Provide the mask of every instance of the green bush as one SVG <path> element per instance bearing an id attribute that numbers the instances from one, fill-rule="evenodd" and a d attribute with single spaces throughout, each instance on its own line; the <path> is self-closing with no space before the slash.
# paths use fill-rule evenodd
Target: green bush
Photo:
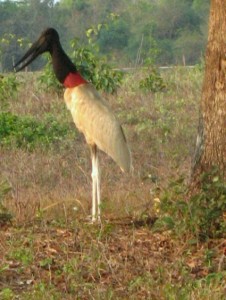
<path id="1" fill-rule="evenodd" d="M 149 75 L 145 78 L 140 81 L 139 84 L 140 89 L 144 90 L 144 91 L 148 92 L 150 91 L 154 93 L 162 91 L 166 89 L 166 85 L 163 80 L 161 76 L 158 71 L 154 68 L 153 68 L 149 71 Z"/>
<path id="2" fill-rule="evenodd" d="M 3 202 L 4 202 L 5 198 L 11 190 L 11 186 L 9 184 L 6 180 L 1 180 L 0 183 L 0 225 L 6 223 L 12 219 L 12 216 L 8 211 Z"/>
<path id="3" fill-rule="evenodd" d="M 84 46 L 80 45 L 77 39 L 76 39 L 71 42 L 72 52 L 72 60 L 76 65 L 80 73 L 84 76 L 86 80 L 90 81 L 96 88 L 98 90 L 102 90 L 108 93 L 114 93 L 120 85 L 122 81 L 123 75 L 122 71 L 113 70 L 111 66 L 106 63 L 104 59 L 99 57 L 98 52 L 98 47 L 95 53 L 95 45 L 92 49 L 88 46 Z"/>
<path id="4" fill-rule="evenodd" d="M 21 117 L 13 114 L 9 112 L 0 113 L 0 145 L 14 145 L 17 147 L 25 148 L 31 150 L 38 145 L 43 146 L 49 146 L 54 143 L 64 140 L 67 136 L 71 135 L 75 136 L 76 131 L 73 127 L 73 130 L 69 128 L 67 123 L 63 124 L 59 124 L 54 118 L 53 116 L 49 115 L 45 116 L 44 120 L 40 121 L 30 116 L 25 116 Z"/>
<path id="5" fill-rule="evenodd" d="M 176 235 L 189 234 L 194 237 L 194 241 L 205 240 L 209 238 L 215 238 L 222 237 L 226 230 L 226 226 L 224 218 L 224 214 L 226 210 L 226 187 L 223 181 L 219 178 L 217 170 L 215 168 L 213 171 L 202 175 L 201 180 L 201 190 L 189 199 L 185 200 L 186 190 L 187 188 L 182 179 L 172 183 L 170 185 L 165 191 L 160 203 L 160 214 L 161 216 L 155 225 L 156 230 L 164 228 L 172 230 Z"/>
<path id="6" fill-rule="evenodd" d="M 13 75 L 6 75 L 0 77 L 0 108 L 2 109 L 6 109 L 8 106 L 8 101 L 9 99 L 13 99 L 16 97 L 18 90 L 19 83 L 18 82 L 15 75 L 11 74 Z"/>

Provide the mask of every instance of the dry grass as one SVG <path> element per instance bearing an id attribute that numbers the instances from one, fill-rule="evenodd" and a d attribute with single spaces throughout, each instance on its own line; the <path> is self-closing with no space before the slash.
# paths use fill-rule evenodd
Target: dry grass
<path id="1" fill-rule="evenodd" d="M 189 181 L 191 159 L 195 142 L 202 75 L 198 69 L 189 70 L 177 69 L 163 72 L 163 77 L 168 87 L 164 93 L 141 93 L 137 86 L 142 74 L 131 74 L 127 76 L 123 87 L 119 90 L 117 95 L 105 96 L 123 124 L 133 155 L 134 172 L 133 176 L 122 174 L 117 166 L 104 153 L 100 154 L 102 174 L 103 222 L 102 226 L 89 226 L 85 220 L 90 211 L 91 201 L 90 154 L 83 137 L 77 133 L 76 139 L 44 149 L 40 144 L 33 152 L 13 147 L 0 149 L 0 161 L 1 177 L 7 180 L 12 188 L 12 192 L 5 200 L 4 204 L 14 215 L 13 224 L 3 228 L 1 232 L 0 253 L 0 286 L 2 299 L 184 299 L 223 299 L 223 285 L 217 276 L 209 285 L 205 279 L 210 271 L 206 264 L 206 257 L 201 247 L 195 248 L 190 247 L 187 241 L 177 241 L 172 239 L 169 232 L 155 233 L 150 230 L 149 224 L 142 221 L 143 214 L 155 217 L 154 200 L 172 178 L 182 175 Z M 67 121 L 72 127 L 74 125 L 61 97 L 44 93 L 36 84 L 33 77 L 29 76 L 16 101 L 10 102 L 10 110 L 20 115 L 33 115 L 41 120 L 45 114 L 52 114 L 58 122 Z M 210 247 L 215 247 L 216 264 L 222 268 L 221 255 L 224 245 L 222 241 Z"/>

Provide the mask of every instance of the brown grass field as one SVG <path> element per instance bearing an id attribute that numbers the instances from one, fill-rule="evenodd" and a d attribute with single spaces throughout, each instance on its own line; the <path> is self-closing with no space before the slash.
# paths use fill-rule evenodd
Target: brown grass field
<path id="1" fill-rule="evenodd" d="M 89 149 L 82 135 L 78 133 L 65 106 L 62 95 L 44 92 L 38 85 L 33 74 L 20 76 L 21 86 L 16 99 L 9 100 L 9 111 L 21 116 L 30 115 L 41 121 L 47 115 L 52 115 L 58 124 L 65 123 L 75 131 L 73 138 L 69 136 L 48 147 L 37 145 L 32 151 L 24 148 L 0 146 L 0 181 L 6 179 L 12 190 L 4 197 L 4 206 L 13 216 L 11 222 L 2 224 L 0 234 L 0 299 L 157 299 L 206 299 L 216 300 L 224 299 L 226 291 L 225 278 L 225 240 L 219 239 L 201 243 L 192 244 L 189 234 L 178 237 L 174 236 L 170 230 L 162 231 L 153 230 L 153 225 L 158 216 L 158 202 L 162 193 L 172 180 L 183 176 L 189 182 L 192 158 L 194 151 L 198 119 L 198 112 L 202 82 L 202 71 L 197 68 L 192 69 L 176 68 L 162 71 L 162 76 L 167 86 L 165 91 L 156 93 L 142 92 L 138 89 L 138 81 L 144 75 L 139 73 L 126 75 L 123 85 L 116 95 L 104 95 L 122 124 L 132 151 L 134 170 L 133 175 L 123 174 L 115 163 L 103 153 L 100 153 L 102 200 L 102 224 L 91 225 L 86 221 L 91 209 L 91 165 Z"/>

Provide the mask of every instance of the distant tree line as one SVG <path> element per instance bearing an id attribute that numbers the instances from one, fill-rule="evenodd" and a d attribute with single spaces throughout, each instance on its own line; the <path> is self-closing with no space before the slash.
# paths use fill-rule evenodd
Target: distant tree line
<path id="1" fill-rule="evenodd" d="M 99 47 L 100 53 L 105 55 L 110 63 L 118 67 L 133 66 L 155 63 L 160 65 L 181 64 L 194 64 L 199 62 L 205 50 L 208 26 L 209 0 L 128 0 L 62 0 L 58 1 L 48 0 L 23 0 L 13 1 L 0 1 L 0 71 L 7 71 L 11 69 L 14 60 L 21 56 L 29 42 L 33 42 L 45 27 L 55 27 L 59 32 L 63 46 L 67 51 L 69 47 L 69 41 L 77 37 L 81 43 L 87 43 L 85 32 L 94 25 L 100 24 L 101 28 L 95 36 L 96 47 Z M 33 66 L 34 70 L 39 68 L 43 62 L 40 58 Z M 110 13 L 117 17 L 109 19 Z"/>

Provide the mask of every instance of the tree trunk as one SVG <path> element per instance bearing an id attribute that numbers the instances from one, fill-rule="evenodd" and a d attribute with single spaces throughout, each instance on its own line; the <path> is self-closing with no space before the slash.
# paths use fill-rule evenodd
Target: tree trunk
<path id="1" fill-rule="evenodd" d="M 226 0 L 211 0 L 208 40 L 206 55 L 206 62 L 205 73 L 202 92 L 200 112 L 200 116 L 198 132 L 192 178 L 192 189 L 199 186 L 200 178 L 200 174 L 204 172 L 209 172 L 213 167 L 217 167 L 221 176 L 225 179 L 226 173 Z"/>

